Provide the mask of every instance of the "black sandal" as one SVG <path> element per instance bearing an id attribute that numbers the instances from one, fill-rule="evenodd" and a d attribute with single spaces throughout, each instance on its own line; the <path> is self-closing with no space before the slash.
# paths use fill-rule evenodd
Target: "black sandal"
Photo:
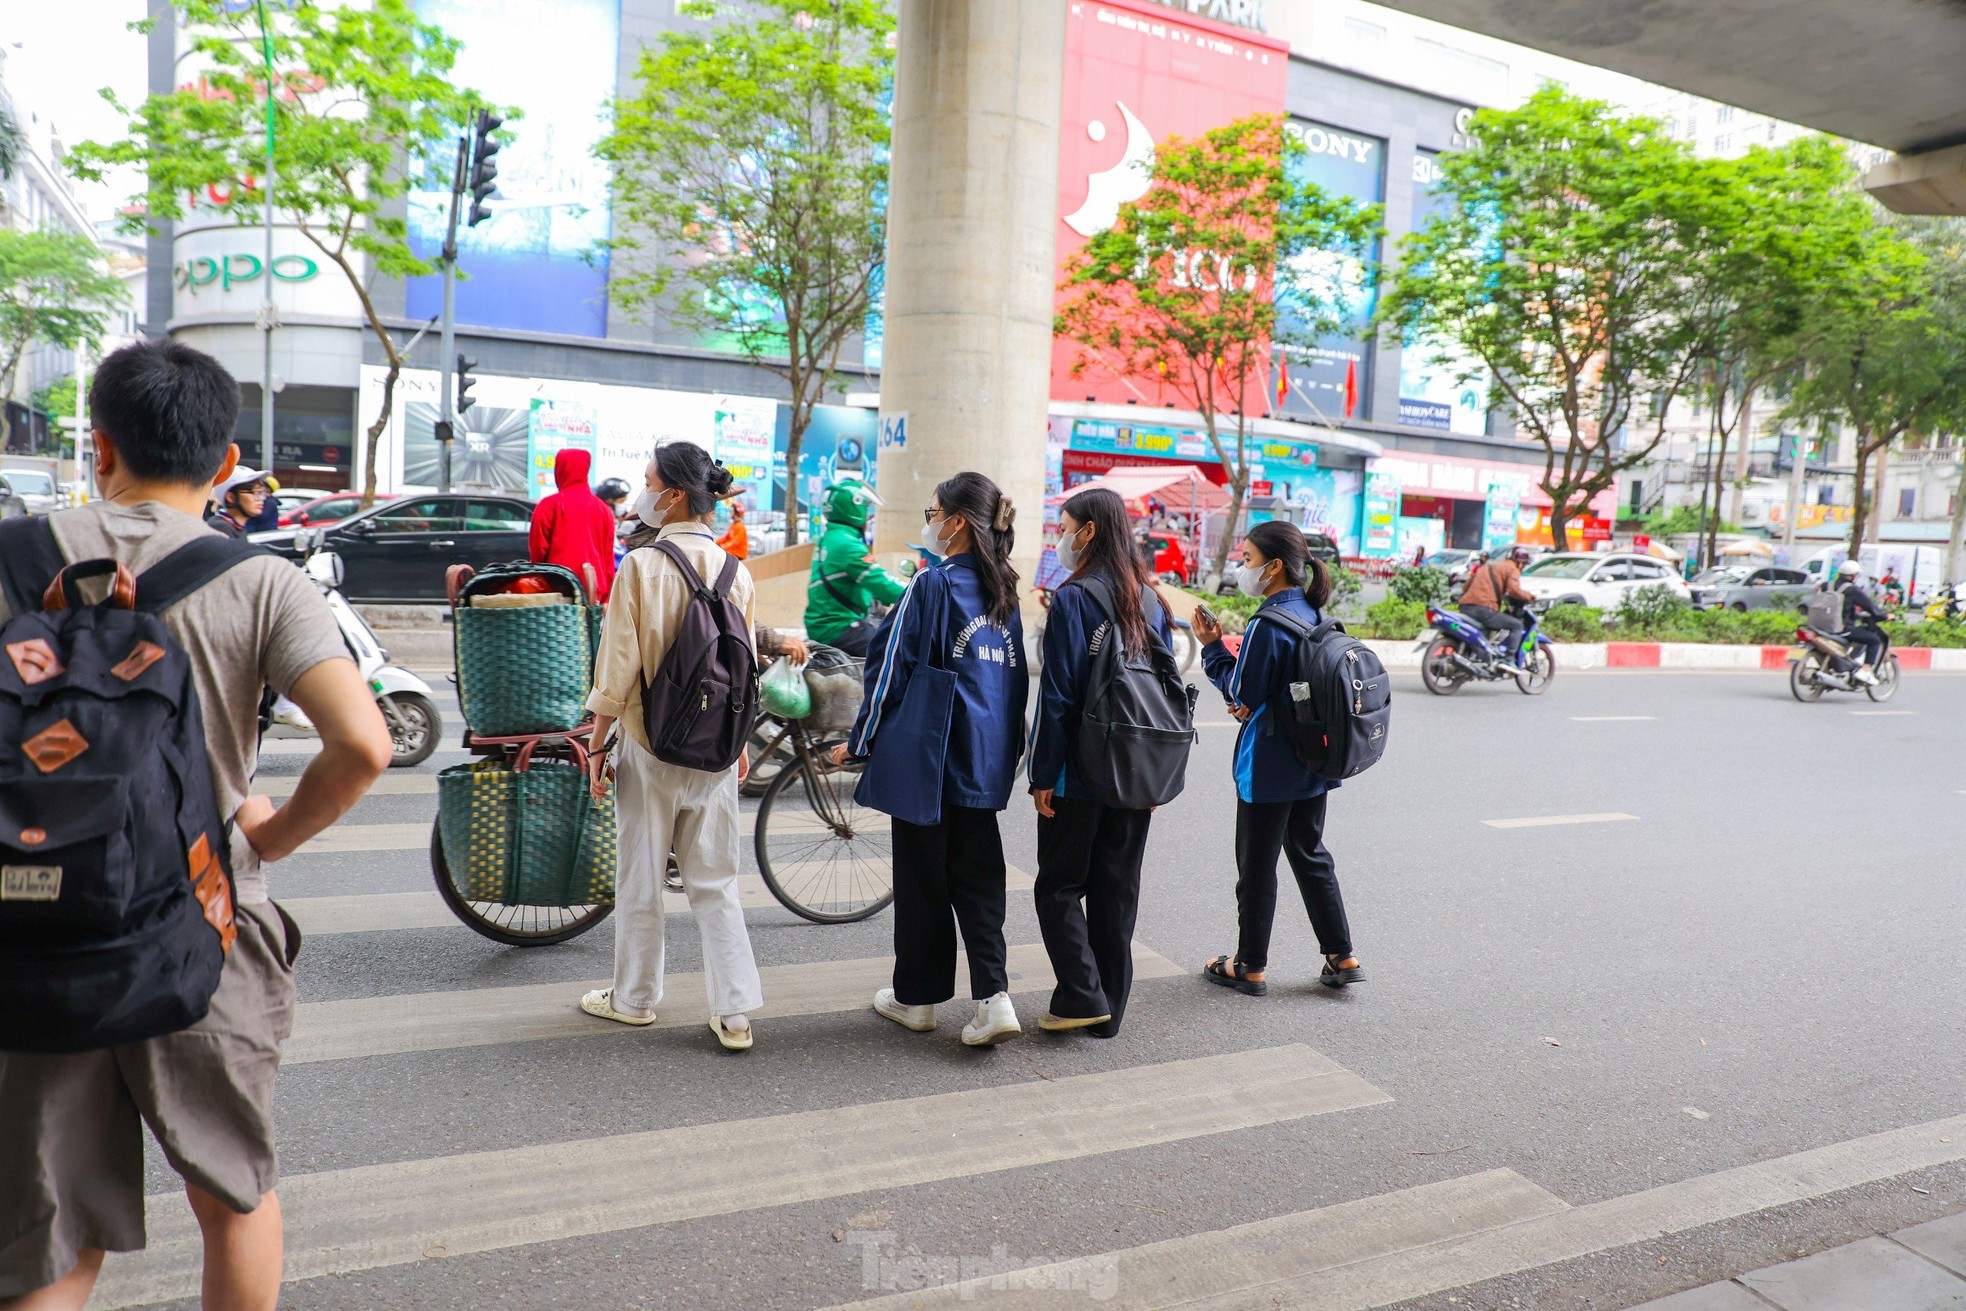
<path id="1" fill-rule="evenodd" d="M 1213 959 L 1204 966 L 1204 975 L 1212 982 L 1232 988 L 1246 995 L 1262 996 L 1267 994 L 1267 981 L 1243 977 L 1242 961 L 1231 962 L 1230 956 L 1224 955 Z"/>
<path id="2" fill-rule="evenodd" d="M 1345 960 L 1356 961 L 1356 957 L 1349 954 L 1335 959 L 1327 957 L 1320 974 L 1320 982 L 1326 986 L 1336 989 L 1348 986 L 1363 979 L 1363 969 L 1355 964 L 1349 968 L 1340 968 L 1337 962 Z"/>

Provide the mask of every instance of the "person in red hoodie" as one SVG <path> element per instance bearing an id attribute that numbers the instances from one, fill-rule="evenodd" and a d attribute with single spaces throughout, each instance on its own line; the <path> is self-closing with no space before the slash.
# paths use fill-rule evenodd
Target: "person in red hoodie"
<path id="1" fill-rule="evenodd" d="M 614 552 L 616 524 L 614 515 L 587 484 L 592 460 L 590 452 L 565 448 L 556 454 L 554 470 L 558 491 L 543 498 L 534 509 L 530 526 L 529 557 L 532 561 L 563 566 L 585 579 L 584 565 L 593 565 L 598 583 L 596 602 L 606 602 L 615 573 Z"/>

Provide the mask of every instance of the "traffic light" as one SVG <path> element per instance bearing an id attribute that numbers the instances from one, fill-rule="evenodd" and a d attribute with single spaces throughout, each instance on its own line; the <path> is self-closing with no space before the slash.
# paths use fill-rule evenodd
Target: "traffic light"
<path id="1" fill-rule="evenodd" d="M 475 119 L 469 183 L 470 201 L 467 224 L 474 227 L 491 216 L 486 203 L 496 190 L 497 164 L 495 157 L 500 147 L 492 135 L 503 125 L 503 118 L 486 110 L 479 110 Z"/>
<path id="2" fill-rule="evenodd" d="M 476 366 L 474 361 L 459 353 L 456 358 L 455 395 L 454 413 L 461 416 L 473 405 L 474 401 L 470 394 L 470 388 L 474 380 L 470 376 L 471 370 Z"/>

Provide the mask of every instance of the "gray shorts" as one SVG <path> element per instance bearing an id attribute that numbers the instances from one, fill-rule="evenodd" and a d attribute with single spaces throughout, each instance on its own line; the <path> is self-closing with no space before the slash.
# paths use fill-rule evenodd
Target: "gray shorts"
<path id="1" fill-rule="evenodd" d="M 290 918 L 272 902 L 238 906 L 238 935 L 206 1018 L 187 1030 L 139 1043 L 72 1055 L 0 1054 L 0 1224 L 0 1300 L 51 1284 L 73 1268 L 80 1249 L 137 1250 L 145 1246 L 143 1124 L 147 1124 L 177 1173 L 242 1214 L 254 1210 L 277 1180 L 272 1101 L 280 1044 L 290 1033 L 296 1004 L 292 968 L 301 937 Z"/>

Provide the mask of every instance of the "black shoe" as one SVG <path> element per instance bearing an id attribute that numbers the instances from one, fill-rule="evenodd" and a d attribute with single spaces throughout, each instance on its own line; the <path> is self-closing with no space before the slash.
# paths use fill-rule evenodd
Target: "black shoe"
<path id="1" fill-rule="evenodd" d="M 1335 961 L 1327 957 L 1321 971 L 1320 982 L 1326 986 L 1336 989 L 1348 986 L 1363 979 L 1363 973 L 1354 956 L 1347 955 Z M 1349 968 L 1340 968 L 1338 961 L 1351 960 L 1355 963 Z"/>

